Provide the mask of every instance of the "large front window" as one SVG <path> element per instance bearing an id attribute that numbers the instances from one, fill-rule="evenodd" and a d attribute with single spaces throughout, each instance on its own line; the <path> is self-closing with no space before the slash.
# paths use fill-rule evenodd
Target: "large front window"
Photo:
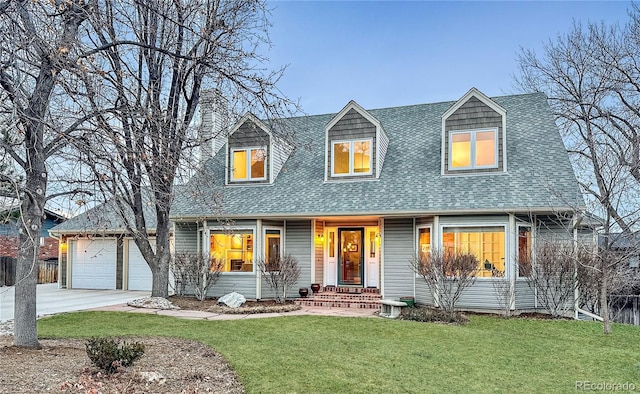
<path id="1" fill-rule="evenodd" d="M 449 169 L 454 170 L 492 168 L 497 168 L 498 164 L 497 146 L 497 129 L 484 129 L 482 130 L 460 131 L 451 131 L 449 141 Z"/>
<path id="2" fill-rule="evenodd" d="M 446 251 L 455 252 L 471 253 L 475 255 L 480 263 L 478 277 L 487 277 L 504 275 L 505 265 L 505 229 L 501 226 L 493 227 L 445 227 L 443 230 L 443 247 Z"/>
<path id="3" fill-rule="evenodd" d="M 262 147 L 260 148 L 232 149 L 232 170 L 231 181 L 243 181 L 262 180 L 266 179 L 266 149 Z"/>
<path id="4" fill-rule="evenodd" d="M 221 272 L 253 272 L 253 267 L 254 237 L 252 230 L 238 230 L 231 233 L 223 231 L 212 230 L 210 236 L 210 258 L 222 266 Z"/>
<path id="5" fill-rule="evenodd" d="M 368 175 L 371 174 L 372 162 L 371 150 L 372 140 L 368 139 L 362 140 L 341 141 L 333 142 L 332 147 L 333 157 L 331 166 L 332 170 L 332 176 Z"/>

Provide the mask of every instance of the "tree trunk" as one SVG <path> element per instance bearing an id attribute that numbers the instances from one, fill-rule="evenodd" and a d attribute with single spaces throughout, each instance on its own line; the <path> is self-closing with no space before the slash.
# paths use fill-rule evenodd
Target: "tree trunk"
<path id="1" fill-rule="evenodd" d="M 41 347 L 37 339 L 36 310 L 36 297 L 38 266 L 38 260 L 40 248 L 40 240 L 45 201 L 46 179 L 37 172 L 37 174 L 28 174 L 27 187 L 27 192 L 23 201 L 19 242 L 19 251 L 17 260 L 14 311 L 14 345 L 35 348 Z"/>
<path id="2" fill-rule="evenodd" d="M 608 268 L 603 261 L 602 268 L 602 280 L 600 292 L 600 307 L 601 313 L 603 320 L 603 334 L 611 334 L 611 327 L 609 315 L 608 300 L 607 292 L 608 286 Z"/>
<path id="3" fill-rule="evenodd" d="M 156 250 L 156 254 L 154 263 L 151 267 L 153 278 L 151 297 L 168 297 L 169 271 L 169 266 L 171 258 L 170 239 L 170 226 L 168 218 L 168 213 L 163 210 L 157 209 Z"/>

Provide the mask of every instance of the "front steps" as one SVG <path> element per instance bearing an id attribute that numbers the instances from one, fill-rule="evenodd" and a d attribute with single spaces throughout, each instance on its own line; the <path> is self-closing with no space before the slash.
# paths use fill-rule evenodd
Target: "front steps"
<path id="1" fill-rule="evenodd" d="M 330 308 L 344 308 L 367 309 L 380 309 L 380 304 L 381 296 L 378 288 L 345 287 L 326 286 L 328 287 L 321 288 L 317 294 L 312 294 L 310 290 L 308 297 L 304 298 L 296 298 L 294 301 L 297 305 Z"/>

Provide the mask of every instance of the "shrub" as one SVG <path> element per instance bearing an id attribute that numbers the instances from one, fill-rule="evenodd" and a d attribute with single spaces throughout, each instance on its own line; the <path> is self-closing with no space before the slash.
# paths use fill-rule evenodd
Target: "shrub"
<path id="1" fill-rule="evenodd" d="M 422 322 L 438 322 L 460 324 L 464 324 L 468 322 L 468 319 L 462 314 L 458 312 L 451 313 L 448 311 L 422 306 L 411 308 L 402 308 L 400 319 Z"/>
<path id="2" fill-rule="evenodd" d="M 429 253 L 422 253 L 410 260 L 410 268 L 416 273 L 422 277 L 432 294 L 433 298 L 438 305 L 453 317 L 456 306 L 464 290 L 472 285 L 475 281 L 478 272 L 479 262 L 476 256 L 470 253 L 458 251 L 434 249 Z"/>
<path id="3" fill-rule="evenodd" d="M 288 289 L 296 283 L 300 276 L 300 268 L 297 259 L 288 254 L 280 258 L 272 258 L 268 261 L 263 258 L 258 259 L 256 262 L 259 270 L 267 285 L 274 291 L 277 302 L 282 303 L 286 301 Z"/>
<path id="4" fill-rule="evenodd" d="M 117 341 L 111 338 L 93 337 L 95 338 L 88 339 L 85 345 L 87 354 L 93 365 L 108 374 L 110 374 L 117 371 L 119 367 L 126 367 L 130 366 L 136 361 L 144 355 L 145 347 L 143 343 L 137 342 L 129 344 L 125 342 L 120 347 Z"/>
<path id="5" fill-rule="evenodd" d="M 185 295 L 186 291 L 192 290 L 196 298 L 201 301 L 205 299 L 208 291 L 218 280 L 223 267 L 222 261 L 197 253 L 186 253 L 176 254 L 170 266 L 175 282 L 175 291 L 177 295 Z"/>

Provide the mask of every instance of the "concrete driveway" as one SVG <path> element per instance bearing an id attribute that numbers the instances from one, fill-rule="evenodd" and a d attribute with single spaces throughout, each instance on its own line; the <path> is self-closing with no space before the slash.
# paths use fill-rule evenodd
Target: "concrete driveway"
<path id="1" fill-rule="evenodd" d="M 36 311 L 38 316 L 96 308 L 126 303 L 135 299 L 150 296 L 150 291 L 95 290 L 71 289 L 59 289 L 57 283 L 37 285 L 37 300 Z M 15 295 L 13 287 L 0 287 L 0 321 L 13 320 L 14 314 L 14 297 Z"/>

